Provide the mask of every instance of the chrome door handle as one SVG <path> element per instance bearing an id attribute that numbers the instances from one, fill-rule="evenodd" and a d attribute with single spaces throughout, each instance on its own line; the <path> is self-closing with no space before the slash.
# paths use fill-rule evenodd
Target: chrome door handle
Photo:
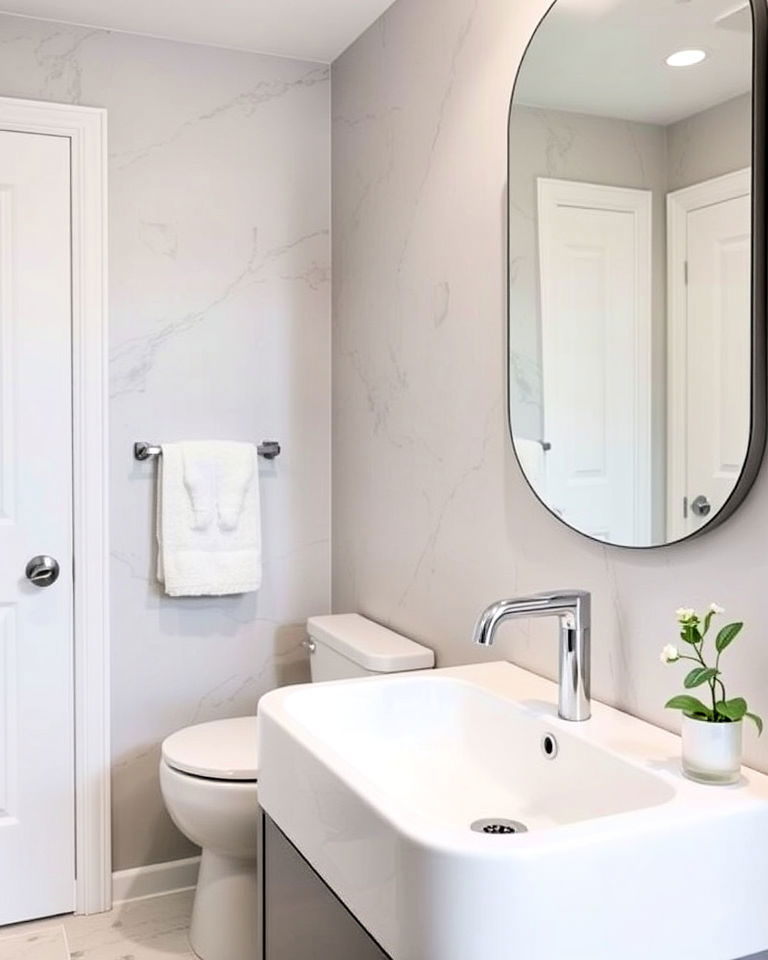
<path id="1" fill-rule="evenodd" d="M 711 513 L 712 505 L 706 496 L 700 495 L 693 500 L 691 504 L 691 510 L 696 517 L 706 517 Z"/>
<path id="2" fill-rule="evenodd" d="M 60 572 L 60 568 L 59 564 L 55 558 L 45 555 L 39 555 L 32 558 L 28 563 L 25 570 L 25 574 L 28 580 L 37 587 L 47 587 L 55 583 L 59 576 Z"/>

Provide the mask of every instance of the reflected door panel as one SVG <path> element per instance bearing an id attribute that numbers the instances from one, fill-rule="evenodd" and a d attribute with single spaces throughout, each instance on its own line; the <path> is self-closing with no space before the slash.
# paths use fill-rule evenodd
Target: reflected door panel
<path id="1" fill-rule="evenodd" d="M 732 492 L 742 469 L 749 439 L 750 406 L 751 222 L 750 172 L 746 171 L 700 184 L 670 196 L 670 208 L 680 221 L 676 228 L 685 252 L 671 250 L 670 272 L 682 291 L 672 291 L 670 315 L 671 333 L 669 459 L 676 466 L 670 473 L 670 532 L 674 537 L 692 533 L 720 510 Z M 681 271 L 673 261 L 682 255 L 685 263 Z M 683 309 L 673 309 L 676 301 Z"/>
<path id="2" fill-rule="evenodd" d="M 544 414 L 545 441 L 551 446 L 546 455 L 546 485 L 550 504 L 563 519 L 597 539 L 630 543 L 650 535 L 650 394 L 647 368 L 650 355 L 650 279 L 651 198 L 649 192 L 562 181 L 540 179 L 538 184 Z"/>

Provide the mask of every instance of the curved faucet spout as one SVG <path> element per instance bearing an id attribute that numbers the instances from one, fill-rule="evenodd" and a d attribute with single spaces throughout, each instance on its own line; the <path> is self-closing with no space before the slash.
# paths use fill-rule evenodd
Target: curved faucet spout
<path id="1" fill-rule="evenodd" d="M 590 692 L 590 668 L 591 594 L 582 590 L 562 590 L 495 602 L 482 613 L 475 627 L 473 641 L 482 646 L 492 646 L 498 628 L 505 620 L 524 617 L 557 616 L 560 622 L 560 651 L 559 714 L 564 720 L 583 721 L 591 717 Z"/>

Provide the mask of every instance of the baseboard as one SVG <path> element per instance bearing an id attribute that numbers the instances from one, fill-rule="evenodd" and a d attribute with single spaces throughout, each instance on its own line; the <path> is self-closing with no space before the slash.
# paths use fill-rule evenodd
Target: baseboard
<path id="1" fill-rule="evenodd" d="M 200 856 L 114 872 L 112 878 L 112 894 L 114 902 L 140 899 L 169 893 L 190 888 L 196 885 L 200 861 Z"/>

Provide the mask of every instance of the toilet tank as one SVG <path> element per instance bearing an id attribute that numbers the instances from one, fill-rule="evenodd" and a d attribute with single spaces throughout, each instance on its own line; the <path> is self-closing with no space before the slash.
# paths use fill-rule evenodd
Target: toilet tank
<path id="1" fill-rule="evenodd" d="M 317 682 L 430 669 L 434 668 L 434 654 L 432 650 L 357 614 L 310 617 L 307 626 L 310 640 L 309 644 L 312 682 Z"/>

